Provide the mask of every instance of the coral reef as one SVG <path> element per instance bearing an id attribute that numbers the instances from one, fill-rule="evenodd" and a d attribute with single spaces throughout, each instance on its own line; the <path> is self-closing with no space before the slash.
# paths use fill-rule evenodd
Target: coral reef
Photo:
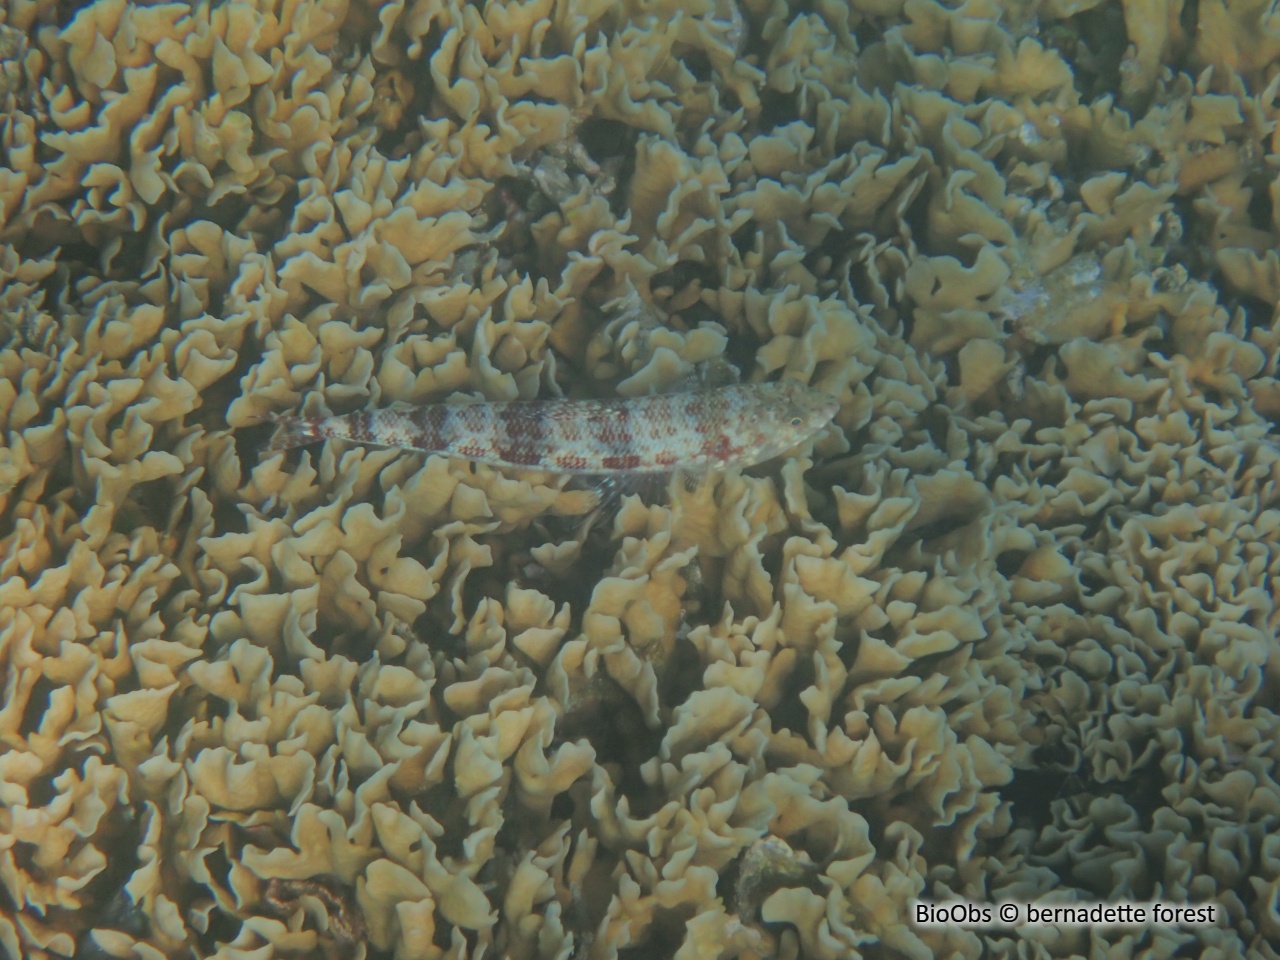
<path id="1" fill-rule="evenodd" d="M 1280 606 L 1280 266 L 1276 139 L 1280 28 L 1259 3 L 630 0 L 504 0 L 4 3 L 0 29 L 0 952 L 16 957 L 788 958 L 1041 956 L 1280 956 Z M 644 394 L 731 365 L 752 379 L 795 377 L 841 399 L 836 425 L 773 467 L 728 473 L 583 523 L 595 497 L 560 477 L 334 443 L 293 454 L 264 453 L 266 412 L 341 413 L 398 402 Z M 915 927 L 912 899 L 1032 900 L 1216 902 L 1228 919 L 1215 927 L 1103 929 Z"/>

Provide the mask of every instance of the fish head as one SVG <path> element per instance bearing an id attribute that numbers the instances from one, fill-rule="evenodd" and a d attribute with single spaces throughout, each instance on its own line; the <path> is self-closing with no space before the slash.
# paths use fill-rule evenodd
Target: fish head
<path id="1" fill-rule="evenodd" d="M 785 380 L 769 385 L 769 391 L 761 405 L 761 416 L 759 425 L 760 447 L 755 462 L 775 457 L 800 444 L 821 430 L 834 418 L 840 407 L 839 399 L 794 380 Z"/>

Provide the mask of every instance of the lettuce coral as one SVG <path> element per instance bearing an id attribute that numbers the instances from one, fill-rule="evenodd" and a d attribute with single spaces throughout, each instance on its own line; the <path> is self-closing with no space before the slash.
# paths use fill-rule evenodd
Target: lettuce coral
<path id="1" fill-rule="evenodd" d="M 1280 541 L 1280 349 L 1274 16 L 1258 3 L 738 2 L 727 0 L 136 3 L 4 2 L 0 22 L 0 950 L 13 956 L 679 958 L 1185 954 L 1275 956 L 1280 927 L 1277 545 Z M 835 424 L 783 463 L 628 498 L 597 516 L 595 495 L 556 477 L 334 443 L 288 456 L 263 452 L 266 413 L 342 413 L 399 402 L 643 394 L 736 367 L 751 378 L 793 376 L 841 398 Z M 1031 900 L 1215 902 L 1228 919 L 1216 927 L 1075 930 L 914 926 L 913 899 Z"/>

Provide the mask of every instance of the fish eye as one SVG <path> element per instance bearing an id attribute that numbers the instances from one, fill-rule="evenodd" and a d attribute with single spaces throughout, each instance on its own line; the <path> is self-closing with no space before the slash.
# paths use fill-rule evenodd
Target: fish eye
<path id="1" fill-rule="evenodd" d="M 790 421 L 790 425 L 793 427 L 797 427 L 801 426 L 803 422 L 803 418 L 797 416 L 793 416 Z"/>

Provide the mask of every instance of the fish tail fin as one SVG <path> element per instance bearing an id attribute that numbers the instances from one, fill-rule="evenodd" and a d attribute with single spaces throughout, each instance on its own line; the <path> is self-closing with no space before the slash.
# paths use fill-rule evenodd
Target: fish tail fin
<path id="1" fill-rule="evenodd" d="M 266 447 L 267 452 L 282 451 L 324 440 L 320 418 L 269 414 L 263 420 L 276 425 L 276 430 Z"/>

